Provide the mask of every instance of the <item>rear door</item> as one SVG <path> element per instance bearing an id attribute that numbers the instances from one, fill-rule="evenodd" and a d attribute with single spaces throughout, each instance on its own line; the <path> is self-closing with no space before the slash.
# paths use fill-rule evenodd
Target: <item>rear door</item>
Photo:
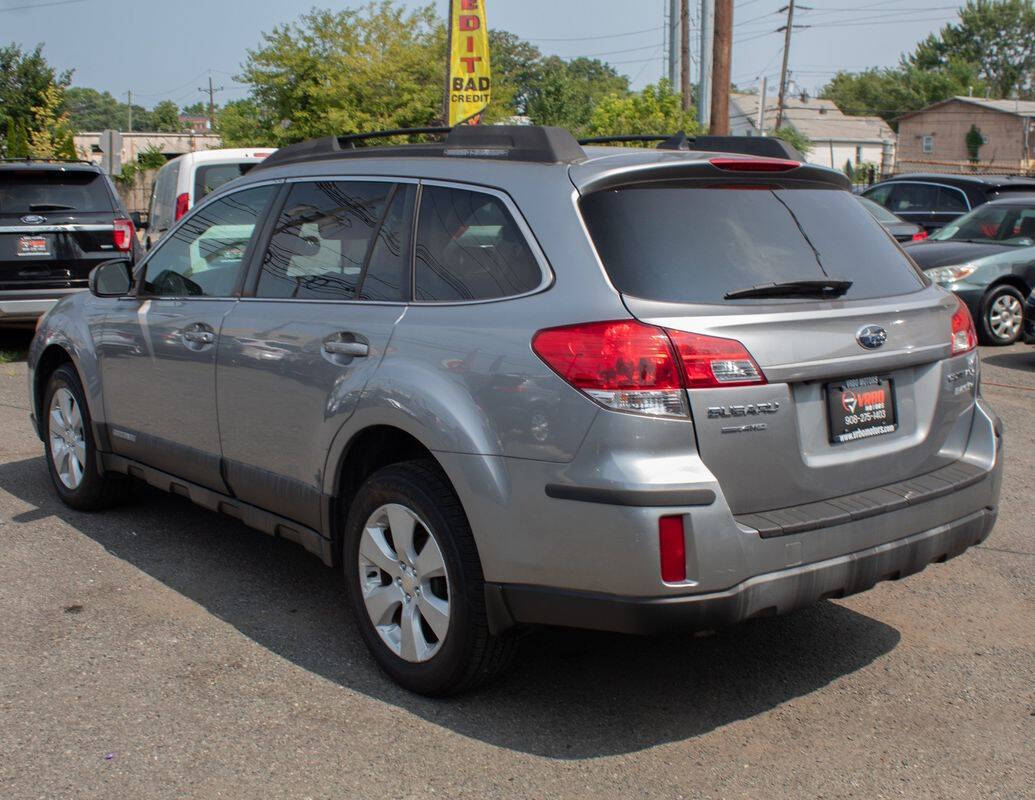
<path id="1" fill-rule="evenodd" d="M 962 393 L 945 376 L 954 299 L 929 286 L 872 217 L 849 193 L 835 189 L 785 188 L 778 184 L 723 188 L 690 183 L 631 187 L 590 194 L 581 200 L 582 211 L 605 268 L 633 316 L 671 330 L 678 347 L 692 333 L 721 339 L 722 352 L 729 351 L 727 382 L 706 380 L 688 390 L 699 454 L 718 479 L 735 514 L 793 506 L 869 489 L 929 472 L 958 459 L 965 445 L 973 404 L 973 379 Z M 802 280 L 844 280 L 852 283 L 842 297 L 727 297 L 728 293 L 762 284 Z M 738 373 L 752 357 L 763 380 Z"/>
<path id="2" fill-rule="evenodd" d="M 97 264 L 118 254 L 114 230 L 114 219 L 118 215 L 112 194 L 105 177 L 97 171 L 77 168 L 14 169 L 6 167 L 0 170 L 0 291 L 53 293 L 86 287 L 89 273 Z"/>
<path id="3" fill-rule="evenodd" d="M 319 527 L 323 472 L 331 442 L 352 411 L 382 355 L 410 296 L 410 244 L 416 184 L 376 180 L 329 180 L 292 182 L 268 246 L 246 295 L 230 312 L 223 325 L 217 371 L 220 436 L 228 483 L 238 498 L 313 527 Z"/>

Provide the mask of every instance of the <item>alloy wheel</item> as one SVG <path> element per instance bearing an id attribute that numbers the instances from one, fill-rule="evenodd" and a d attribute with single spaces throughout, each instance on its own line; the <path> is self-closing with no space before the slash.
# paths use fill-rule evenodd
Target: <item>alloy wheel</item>
<path id="1" fill-rule="evenodd" d="M 67 388 L 61 387 L 54 392 L 51 400 L 48 419 L 48 429 L 51 457 L 56 473 L 66 488 L 75 491 L 82 483 L 86 461 L 86 446 L 82 414 L 74 396 Z"/>
<path id="2" fill-rule="evenodd" d="M 451 592 L 450 581 L 441 549 L 430 527 L 405 505 L 391 503 L 380 507 L 368 518 L 360 537 L 358 558 L 360 589 L 365 608 L 380 637 L 393 653 L 408 662 L 419 663 L 431 659 L 441 648 L 449 629 Z"/>
<path id="3" fill-rule="evenodd" d="M 999 339 L 1005 341 L 1016 338 L 1023 320 L 1023 312 L 1021 302 L 1013 294 L 1002 294 L 993 301 L 988 313 L 989 326 L 994 336 Z"/>

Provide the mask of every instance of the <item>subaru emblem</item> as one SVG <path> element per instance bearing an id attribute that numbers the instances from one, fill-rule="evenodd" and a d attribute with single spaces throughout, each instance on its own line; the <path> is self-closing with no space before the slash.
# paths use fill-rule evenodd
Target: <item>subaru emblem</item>
<path id="1" fill-rule="evenodd" d="M 22 217 L 21 222 L 28 224 L 41 224 L 47 221 L 46 217 L 31 214 Z"/>
<path id="2" fill-rule="evenodd" d="M 859 344 L 865 348 L 873 350 L 881 347 L 886 342 L 888 337 L 887 332 L 884 328 L 876 325 L 868 325 L 859 330 L 856 337 Z"/>

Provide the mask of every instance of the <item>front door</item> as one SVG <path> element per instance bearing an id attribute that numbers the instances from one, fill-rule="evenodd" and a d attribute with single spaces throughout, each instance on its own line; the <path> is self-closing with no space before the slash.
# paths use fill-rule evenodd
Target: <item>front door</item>
<path id="1" fill-rule="evenodd" d="M 412 184 L 366 180 L 293 183 L 252 286 L 225 319 L 216 371 L 221 440 L 228 484 L 238 498 L 315 528 L 320 525 L 320 501 L 327 454 L 332 440 L 355 407 L 366 384 L 380 360 L 409 297 L 409 252 L 415 191 Z"/>
<path id="2" fill-rule="evenodd" d="M 253 234 L 278 187 L 271 185 L 242 190 L 200 207 L 158 245 L 146 261 L 136 296 L 119 300 L 105 321 L 98 352 L 111 445 L 115 452 L 212 489 L 225 491 L 220 468 L 220 453 L 215 396 L 215 361 L 224 317 L 234 307 Z"/>

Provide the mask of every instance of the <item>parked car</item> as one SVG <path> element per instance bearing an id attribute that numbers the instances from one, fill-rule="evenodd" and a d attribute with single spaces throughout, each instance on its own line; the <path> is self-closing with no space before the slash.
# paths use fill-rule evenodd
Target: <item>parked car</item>
<path id="1" fill-rule="evenodd" d="M 864 192 L 863 196 L 886 208 L 906 220 L 923 226 L 928 231 L 934 231 L 974 208 L 995 199 L 1020 193 L 1035 194 L 1035 178 L 1008 176 L 934 174 L 903 174 L 875 184 Z"/>
<path id="2" fill-rule="evenodd" d="M 928 237 L 928 232 L 921 226 L 904 220 L 866 197 L 858 196 L 859 201 L 883 227 L 887 232 L 900 242 L 920 241 Z"/>
<path id="3" fill-rule="evenodd" d="M 643 633 L 716 627 L 858 592 L 960 554 L 987 537 L 996 518 L 1001 476 L 1001 425 L 979 393 L 976 334 L 965 305 L 924 277 L 850 193 L 841 173 L 795 160 L 727 152 L 746 142 L 757 152 L 761 138 L 704 137 L 659 149 L 582 148 L 565 130 L 527 126 L 462 126 L 439 143 L 373 148 L 354 135 L 289 146 L 195 207 L 133 271 L 113 260 L 93 272 L 91 294 L 66 299 L 44 319 L 29 350 L 31 406 L 57 496 L 73 508 L 98 508 L 114 501 L 129 475 L 302 545 L 343 572 L 355 623 L 377 661 L 401 685 L 429 695 L 461 691 L 498 673 L 512 653 L 517 629 L 541 624 Z"/>
<path id="4" fill-rule="evenodd" d="M 178 220 L 203 198 L 226 183 L 243 175 L 272 153 L 273 149 L 238 148 L 200 151 L 186 154 L 171 160 L 160 169 L 155 179 L 146 222 L 140 226 L 145 232 L 145 245 L 149 249 L 158 242 Z"/>
<path id="5" fill-rule="evenodd" d="M 0 325 L 30 324 L 67 294 L 86 289 L 89 272 L 100 263 L 122 253 L 134 260 L 137 245 L 133 225 L 111 181 L 98 167 L 88 163 L 34 161 L 22 160 L 0 160 Z"/>
<path id="6" fill-rule="evenodd" d="M 931 235 L 927 241 L 907 246 L 907 251 L 932 280 L 957 294 L 967 305 L 977 324 L 978 335 L 983 343 L 991 345 L 1009 345 L 1018 339 L 1022 332 L 1024 300 L 1035 285 L 1035 196 L 1016 196 L 985 204 Z"/>
<path id="7" fill-rule="evenodd" d="M 1027 297 L 1024 308 L 1024 341 L 1028 344 L 1035 344 L 1035 289 Z"/>

